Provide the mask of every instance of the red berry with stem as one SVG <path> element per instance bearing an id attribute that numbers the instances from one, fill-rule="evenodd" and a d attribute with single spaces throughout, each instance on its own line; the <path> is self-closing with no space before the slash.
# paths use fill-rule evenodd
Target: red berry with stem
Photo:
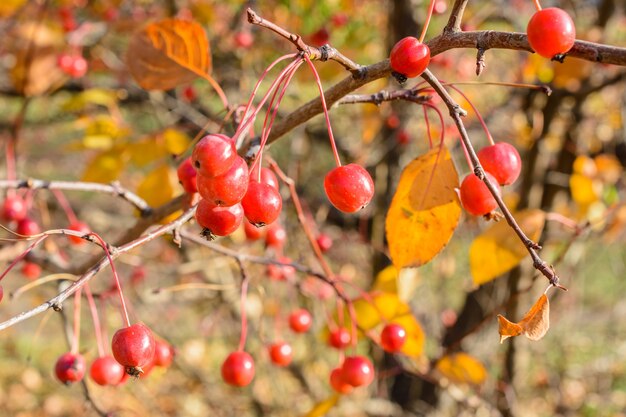
<path id="1" fill-rule="evenodd" d="M 247 191 L 241 203 L 246 217 L 250 222 L 257 226 L 267 225 L 273 223 L 278 217 L 282 209 L 282 198 L 279 192 L 272 186 L 264 183 L 260 183 L 256 181 L 250 181 Z"/>
<path id="2" fill-rule="evenodd" d="M 303 333 L 307 332 L 310 328 L 312 324 L 312 317 L 310 313 L 305 309 L 299 309 L 292 312 L 289 317 L 289 325 L 292 330 L 297 333 Z"/>
<path id="3" fill-rule="evenodd" d="M 469 213 L 476 216 L 487 215 L 497 208 L 497 203 L 484 182 L 479 179 L 474 173 L 470 173 L 465 178 L 461 184 L 460 189 L 460 198 L 463 208 Z M 499 195 L 500 193 L 497 181 L 489 172 L 484 173 L 493 186 L 495 186 Z"/>
<path id="4" fill-rule="evenodd" d="M 337 392 L 341 394 L 348 394 L 353 391 L 353 386 L 346 382 L 343 377 L 343 371 L 341 367 L 337 367 L 331 371 L 330 378 L 330 384 L 333 389 Z"/>
<path id="5" fill-rule="evenodd" d="M 349 164 L 332 169 L 326 176 L 324 182 L 324 186 L 326 194 L 330 201 L 338 210 L 348 213 L 353 213 L 365 207 L 371 200 L 374 194 L 374 184 L 372 179 L 368 172 L 362 167 L 356 164 Z"/>
<path id="6" fill-rule="evenodd" d="M 405 37 L 396 43 L 392 49 L 390 55 L 390 63 L 392 70 L 409 78 L 418 77 L 427 67 L 430 61 L 430 50 L 428 45 L 420 42 L 417 38 L 411 37 Z"/>
<path id="7" fill-rule="evenodd" d="M 64 384 L 69 384 L 80 381 L 83 379 L 86 369 L 86 365 L 83 355 L 68 352 L 59 357 L 55 365 L 55 373 L 57 378 Z"/>
<path id="8" fill-rule="evenodd" d="M 278 179 L 272 170 L 266 167 L 262 167 L 261 169 L 260 176 L 260 182 L 269 185 L 273 187 L 278 191 L 279 191 L 279 183 Z M 255 177 L 250 179 L 252 180 L 256 180 L 257 178 Z"/>
<path id="9" fill-rule="evenodd" d="M 203 198 L 216 205 L 223 206 L 231 206 L 240 202 L 243 198 L 247 191 L 249 178 L 248 173 L 248 166 L 243 158 L 236 156 L 236 157 L 230 168 L 224 173 L 218 176 L 210 176 L 199 175 L 197 181 L 198 191 Z"/>
<path id="10" fill-rule="evenodd" d="M 265 242 L 266 246 L 274 248 L 279 251 L 284 245 L 287 239 L 287 234 L 285 228 L 279 222 L 275 222 L 268 226 L 267 231 L 265 238 Z"/>
<path id="11" fill-rule="evenodd" d="M 42 269 L 39 265 L 31 262 L 25 262 L 23 265 L 21 273 L 27 278 L 31 280 L 37 279 L 41 274 Z"/>
<path id="12" fill-rule="evenodd" d="M 243 219 L 243 210 L 241 204 L 238 203 L 229 207 L 225 207 L 217 206 L 206 200 L 200 200 L 196 212 L 196 219 L 199 225 L 207 230 L 203 234 L 212 239 L 215 236 L 226 236 L 234 232 L 240 225 Z"/>
<path id="13" fill-rule="evenodd" d="M 177 170 L 177 175 L 180 183 L 185 191 L 186 192 L 192 194 L 198 191 L 197 184 L 197 173 L 191 162 L 191 157 L 188 157 L 180 164 Z"/>
<path id="14" fill-rule="evenodd" d="M 243 387 L 249 385 L 255 374 L 255 368 L 253 358 L 248 353 L 241 351 L 237 351 L 230 354 L 223 363 L 221 369 L 221 374 L 224 381 L 232 386 Z"/>
<path id="15" fill-rule="evenodd" d="M 164 341 L 160 340 L 156 340 L 154 360 L 154 365 L 161 367 L 168 367 L 172 364 L 174 357 L 174 350 L 171 345 Z"/>
<path id="16" fill-rule="evenodd" d="M 104 386 L 108 385 L 113 386 L 120 383 L 125 374 L 124 367 L 117 362 L 113 357 L 108 355 L 106 356 L 102 356 L 96 359 L 92 364 L 90 368 L 90 373 L 91 379 L 99 385 Z"/>
<path id="17" fill-rule="evenodd" d="M 346 383 L 354 387 L 365 386 L 370 384 L 374 378 L 374 369 L 370 360 L 362 356 L 354 356 L 346 357 L 342 366 L 342 377 Z"/>
<path id="18" fill-rule="evenodd" d="M 350 333 L 347 329 L 343 327 L 339 327 L 329 333 L 328 343 L 332 347 L 338 349 L 344 349 L 349 345 L 351 341 L 351 337 Z"/>
<path id="19" fill-rule="evenodd" d="M 543 9 L 536 12 L 531 18 L 528 23 L 527 30 L 528 41 L 533 50 L 540 55 L 547 58 L 552 58 L 558 54 L 565 54 L 571 49 L 575 42 L 576 36 L 574 22 L 567 12 L 559 8 L 552 7 Z"/>
<path id="20" fill-rule="evenodd" d="M 406 330 L 403 326 L 396 324 L 387 324 L 383 329 L 381 333 L 380 342 L 382 347 L 386 352 L 393 353 L 400 351 L 406 342 L 407 336 Z"/>
<path id="21" fill-rule="evenodd" d="M 118 362 L 127 369 L 125 371 L 133 376 L 139 376 L 143 371 L 142 367 L 148 366 L 154 357 L 155 349 L 155 340 L 151 331 L 144 323 L 137 323 L 130 326 L 118 330 L 114 335 L 112 339 L 112 351 L 113 355 Z"/>
<path id="22" fill-rule="evenodd" d="M 18 222 L 16 232 L 21 235 L 26 236 L 31 236 L 39 234 L 41 231 L 39 225 L 33 220 L 27 217 Z"/>
<path id="23" fill-rule="evenodd" d="M 477 154 L 480 162 L 484 169 L 492 175 L 500 185 L 509 185 L 516 181 L 520 174 L 522 166 L 521 158 L 516 148 L 511 144 L 504 142 L 500 142 L 493 145 L 482 148 Z"/>
<path id="24" fill-rule="evenodd" d="M 317 238 L 316 241 L 319 247 L 322 252 L 327 252 L 332 247 L 333 243 L 333 241 L 331 237 L 326 234 L 322 233 L 320 233 Z"/>
<path id="25" fill-rule="evenodd" d="M 288 366 L 292 362 L 293 354 L 291 345 L 285 342 L 278 342 L 269 346 L 268 348 L 271 360 L 275 365 L 283 367 Z"/>
<path id="26" fill-rule="evenodd" d="M 195 146 L 192 155 L 192 159 L 193 165 L 197 170 L 200 175 L 212 177 L 221 175 L 228 171 L 236 160 L 237 154 L 233 141 L 227 136 L 220 134 L 211 134 L 202 138 Z"/>
<path id="27" fill-rule="evenodd" d="M 87 224 L 80 221 L 76 221 L 70 224 L 69 229 L 84 235 L 90 234 L 91 230 Z M 85 244 L 85 240 L 78 236 L 69 236 L 70 243 L 77 245 Z"/>
<path id="28" fill-rule="evenodd" d="M 8 196 L 5 200 L 2 207 L 2 218 L 7 221 L 19 221 L 23 219 L 27 216 L 27 206 L 25 200 L 18 196 Z"/>

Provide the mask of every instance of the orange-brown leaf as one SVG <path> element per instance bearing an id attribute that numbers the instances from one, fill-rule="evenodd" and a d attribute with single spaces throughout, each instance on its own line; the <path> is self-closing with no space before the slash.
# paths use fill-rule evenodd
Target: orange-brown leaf
<path id="1" fill-rule="evenodd" d="M 501 315 L 498 314 L 500 339 L 501 344 L 507 338 L 523 334 L 529 339 L 534 341 L 539 340 L 546 334 L 549 328 L 549 302 L 546 294 L 543 294 L 531 308 L 519 323 L 515 323 L 511 322 Z"/>
<path id="2" fill-rule="evenodd" d="M 205 31 L 197 22 L 175 19 L 164 19 L 160 21 L 150 24 L 134 34 L 130 41 L 126 57 L 127 64 L 133 77 L 141 87 L 147 90 L 167 90 L 192 81 L 197 77 L 208 73 L 211 68 L 211 60 L 209 43 Z"/>
<path id="3" fill-rule="evenodd" d="M 403 171 L 395 194 L 386 217 L 386 232 L 391 258 L 397 268 L 419 266 L 428 262 L 445 247 L 457 227 L 461 211 L 455 189 L 458 185 L 458 175 L 447 148 L 443 147 L 439 149 L 434 149 L 412 161 Z"/>

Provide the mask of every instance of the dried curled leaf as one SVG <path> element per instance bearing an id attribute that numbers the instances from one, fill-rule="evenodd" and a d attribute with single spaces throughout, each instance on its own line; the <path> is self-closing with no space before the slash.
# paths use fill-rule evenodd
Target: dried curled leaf
<path id="1" fill-rule="evenodd" d="M 207 74 L 211 69 L 211 60 L 209 43 L 204 29 L 196 22 L 177 19 L 163 19 L 163 20 L 150 24 L 134 34 L 130 41 L 129 47 L 126 55 L 126 61 L 132 76 L 141 87 L 147 90 L 167 90 L 192 81 L 200 75 Z"/>
<path id="2" fill-rule="evenodd" d="M 547 332 L 549 328 L 549 302 L 546 294 L 543 294 L 531 308 L 519 323 L 514 323 L 508 320 L 503 315 L 498 315 L 500 340 L 501 343 L 508 338 L 523 334 L 529 339 L 535 341 L 541 339 Z"/>
<path id="3" fill-rule="evenodd" d="M 444 248 L 452 236 L 458 224 L 461 211 L 455 190 L 458 186 L 458 175 L 447 148 L 443 147 L 431 151 L 413 160 L 403 171 L 395 194 L 386 217 L 386 232 L 391 258 L 397 268 L 419 266 L 427 263 Z"/>

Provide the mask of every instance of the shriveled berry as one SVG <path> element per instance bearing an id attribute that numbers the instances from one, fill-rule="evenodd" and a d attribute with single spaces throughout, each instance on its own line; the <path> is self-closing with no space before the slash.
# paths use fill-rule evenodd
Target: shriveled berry
<path id="1" fill-rule="evenodd" d="M 196 219 L 199 225 L 206 230 L 207 237 L 212 238 L 212 235 L 217 236 L 226 236 L 234 232 L 240 225 L 242 221 L 244 213 L 241 204 L 238 203 L 229 207 L 223 207 L 217 206 L 206 200 L 200 200 L 196 212 Z"/>
<path id="2" fill-rule="evenodd" d="M 340 211 L 348 213 L 353 213 L 365 207 L 371 200 L 374 194 L 374 184 L 372 179 L 368 172 L 362 167 L 356 164 L 349 164 L 332 169 L 326 176 L 324 182 L 324 186 L 327 196 L 332 204 Z"/>
<path id="3" fill-rule="evenodd" d="M 268 348 L 271 360 L 275 365 L 283 367 L 287 366 L 292 362 L 293 354 L 291 345 L 285 342 L 278 342 L 269 346 Z"/>
<path id="4" fill-rule="evenodd" d="M 552 7 L 540 10 L 534 13 L 528 23 L 527 30 L 528 41 L 532 49 L 541 56 L 548 58 L 552 58 L 558 54 L 565 54 L 571 49 L 575 42 L 576 35 L 574 22 L 567 12 L 559 8 Z"/>
<path id="5" fill-rule="evenodd" d="M 236 156 L 236 157 L 230 168 L 224 173 L 220 175 L 211 177 L 202 175 L 198 176 L 197 183 L 198 191 L 202 198 L 218 206 L 231 206 L 241 202 L 248 188 L 248 183 L 249 179 L 248 172 L 248 166 L 243 158 Z"/>
<path id="6" fill-rule="evenodd" d="M 297 333 L 303 333 L 307 332 L 310 328 L 312 324 L 312 317 L 310 313 L 305 309 L 299 309 L 292 312 L 289 317 L 289 325 L 292 330 Z"/>
<path id="7" fill-rule="evenodd" d="M 484 169 L 492 175 L 500 185 L 508 185 L 513 183 L 519 177 L 522 166 L 521 158 L 516 148 L 511 144 L 504 142 L 500 142 L 493 145 L 482 148 L 477 154 L 480 162 Z"/>
<path id="8" fill-rule="evenodd" d="M 90 373 L 91 379 L 99 385 L 104 386 L 108 385 L 113 386 L 119 384 L 125 374 L 124 367 L 117 362 L 112 356 L 106 355 L 98 358 L 91 364 Z"/>
<path id="9" fill-rule="evenodd" d="M 192 159 L 193 165 L 200 175 L 212 177 L 224 174 L 232 165 L 235 161 L 237 154 L 234 144 L 230 137 L 220 134 L 211 134 L 202 138 L 195 146 L 192 155 Z"/>
<path id="10" fill-rule="evenodd" d="M 192 194 L 198 191 L 197 184 L 197 173 L 195 169 L 192 164 L 191 157 L 188 157 L 180 164 L 177 170 L 177 175 L 180 183 L 185 191 L 186 192 Z"/>
<path id="11" fill-rule="evenodd" d="M 127 369 L 125 371 L 133 376 L 139 376 L 143 371 L 142 367 L 147 366 L 153 360 L 155 351 L 155 340 L 151 331 L 144 323 L 137 323 L 130 326 L 118 330 L 114 335 L 112 341 L 112 351 L 113 355 L 118 362 Z"/>
<path id="12" fill-rule="evenodd" d="M 465 178 L 461 184 L 460 189 L 460 198 L 463 208 L 469 213 L 476 216 L 487 215 L 497 208 L 497 203 L 484 182 L 479 179 L 474 173 L 470 173 Z M 497 180 L 488 172 L 485 172 L 488 179 L 497 189 L 499 194 L 500 192 L 497 184 Z"/>
<path id="13" fill-rule="evenodd" d="M 393 324 L 387 324 L 383 329 L 381 333 L 380 342 L 382 347 L 386 352 L 393 353 L 397 352 L 401 350 L 405 343 L 407 338 L 407 334 L 405 328 L 400 325 L 392 323 Z"/>
<path id="14" fill-rule="evenodd" d="M 229 355 L 224 362 L 221 368 L 221 372 L 223 380 L 230 385 L 241 387 L 249 385 L 254 378 L 255 372 L 254 360 L 248 353 L 241 351 L 236 351 Z"/>
<path id="15" fill-rule="evenodd" d="M 328 344 L 332 347 L 338 349 L 344 349 L 350 344 L 351 338 L 350 332 L 344 327 L 339 327 L 329 333 Z"/>
<path id="16" fill-rule="evenodd" d="M 260 183 L 256 181 L 250 181 L 247 191 L 241 203 L 246 217 L 250 222 L 256 225 L 267 225 L 273 223 L 278 217 L 282 209 L 282 198 L 278 191 L 270 185 L 264 183 Z"/>
<path id="17" fill-rule="evenodd" d="M 402 39 L 395 44 L 390 53 L 390 63 L 392 70 L 409 78 L 418 77 L 427 67 L 430 61 L 430 50 L 427 44 L 422 43 L 416 38 L 408 36 Z"/>
<path id="18" fill-rule="evenodd" d="M 68 352 L 59 357 L 55 365 L 55 373 L 57 378 L 64 384 L 69 384 L 80 381 L 83 379 L 86 369 L 86 365 L 83 355 Z"/>
<path id="19" fill-rule="evenodd" d="M 355 356 L 346 357 L 342 366 L 342 379 L 348 384 L 354 387 L 365 386 L 370 384 L 374 378 L 374 369 L 370 360 L 362 356 Z"/>

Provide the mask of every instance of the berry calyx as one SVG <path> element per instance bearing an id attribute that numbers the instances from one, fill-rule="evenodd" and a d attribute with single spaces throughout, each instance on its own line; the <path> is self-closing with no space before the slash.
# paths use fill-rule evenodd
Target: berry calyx
<path id="1" fill-rule="evenodd" d="M 346 382 L 343 377 L 343 372 L 341 367 L 337 367 L 331 371 L 330 378 L 330 384 L 333 389 L 337 392 L 341 394 L 348 394 L 353 391 L 353 386 Z"/>
<path id="2" fill-rule="evenodd" d="M 407 336 L 406 330 L 403 326 L 396 324 L 387 324 L 383 329 L 381 333 L 380 341 L 382 348 L 387 352 L 392 353 L 399 352 L 406 342 Z"/>
<path id="3" fill-rule="evenodd" d="M 461 184 L 460 189 L 460 198 L 463 208 L 469 213 L 476 216 L 487 215 L 497 208 L 497 203 L 484 182 L 479 179 L 474 173 L 470 173 L 465 178 Z M 484 172 L 490 182 L 497 187 L 497 180 L 488 172 Z M 498 187 L 498 189 L 498 195 L 500 192 Z"/>
<path id="4" fill-rule="evenodd" d="M 69 352 L 59 357 L 55 365 L 55 375 L 61 382 L 68 385 L 74 382 L 81 381 L 83 378 L 86 370 L 86 366 L 84 358 L 82 355 Z"/>
<path id="5" fill-rule="evenodd" d="M 285 342 L 278 342 L 269 346 L 268 348 L 271 360 L 275 365 L 282 367 L 288 366 L 292 362 L 293 354 L 291 345 Z"/>
<path id="6" fill-rule="evenodd" d="M 552 58 L 556 55 L 567 53 L 574 45 L 576 36 L 574 22 L 567 12 L 559 8 L 552 7 L 540 10 L 534 13 L 528 23 L 527 30 L 528 41 L 532 49 L 541 56 L 548 58 Z"/>
<path id="7" fill-rule="evenodd" d="M 416 38 L 408 36 L 402 39 L 395 44 L 390 53 L 390 63 L 392 70 L 409 78 L 417 77 L 426 69 L 430 61 L 430 50 L 427 44 L 422 43 Z"/>
<path id="8" fill-rule="evenodd" d="M 92 364 L 90 370 L 90 378 L 99 385 L 104 386 L 108 385 L 113 386 L 120 383 L 125 374 L 124 367 L 117 362 L 113 357 L 108 355 L 97 358 Z"/>
<path id="9" fill-rule="evenodd" d="M 202 175 L 198 176 L 197 183 L 198 191 L 202 198 L 218 206 L 232 206 L 240 202 L 243 198 L 248 188 L 248 167 L 245 161 L 242 157 L 236 156 L 230 168 L 223 174 L 216 176 L 208 176 Z"/>
<path id="10" fill-rule="evenodd" d="M 132 376 L 138 376 L 145 371 L 141 368 L 150 364 L 154 358 L 155 348 L 155 340 L 151 331 L 147 326 L 142 323 L 137 323 L 130 326 L 118 330 L 114 335 L 112 341 L 112 352 L 117 362 L 126 368 L 126 372 Z"/>
<path id="11" fill-rule="evenodd" d="M 41 231 L 39 225 L 33 220 L 27 217 L 18 222 L 16 232 L 21 235 L 26 236 L 31 236 L 39 234 Z"/>
<path id="12" fill-rule="evenodd" d="M 374 378 L 374 369 L 370 360 L 362 356 L 355 356 L 346 357 L 342 366 L 341 371 L 343 380 L 348 384 L 354 387 L 365 386 L 370 384 Z"/>
<path id="13" fill-rule="evenodd" d="M 192 155 L 192 159 L 193 165 L 200 175 L 212 177 L 224 174 L 232 165 L 235 161 L 237 154 L 234 144 L 230 137 L 220 134 L 211 134 L 202 138 L 195 146 Z"/>
<path id="14" fill-rule="evenodd" d="M 250 181 L 247 191 L 241 202 L 246 218 L 253 224 L 259 226 L 267 225 L 273 223 L 278 217 L 282 209 L 282 198 L 278 191 L 270 185 L 264 183 L 260 183 L 256 181 Z"/>
<path id="15" fill-rule="evenodd" d="M 226 236 L 234 232 L 240 225 L 243 219 L 244 212 L 241 204 L 238 203 L 229 207 L 225 207 L 217 206 L 206 200 L 200 200 L 196 212 L 195 216 L 198 223 L 204 230 L 203 235 L 212 240 L 215 236 Z"/>
<path id="16" fill-rule="evenodd" d="M 177 174 L 179 181 L 186 193 L 192 194 L 198 191 L 197 184 L 197 173 L 195 169 L 192 164 L 191 157 L 188 157 L 180 164 L 177 170 Z"/>
<path id="17" fill-rule="evenodd" d="M 372 179 L 368 172 L 362 167 L 356 164 L 349 164 L 332 169 L 326 176 L 324 182 L 324 186 L 326 194 L 331 203 L 340 211 L 348 213 L 353 213 L 365 207 L 371 200 L 374 194 L 374 184 Z"/>
<path id="18" fill-rule="evenodd" d="M 244 230 L 246 237 L 248 241 L 255 241 L 260 239 L 264 236 L 265 230 L 265 229 L 261 227 L 261 228 L 255 226 L 248 222 L 244 222 Z"/>
<path id="19" fill-rule="evenodd" d="M 2 218 L 7 221 L 19 221 L 23 219 L 27 216 L 27 207 L 25 201 L 21 197 L 17 196 L 8 196 L 5 200 L 2 207 Z"/>
<path id="20" fill-rule="evenodd" d="M 221 368 L 221 374 L 224 381 L 230 385 L 240 387 L 248 386 L 254 377 L 255 371 L 254 360 L 248 353 L 241 351 L 236 351 L 229 355 L 224 362 Z"/>
<path id="21" fill-rule="evenodd" d="M 350 344 L 351 338 L 350 332 L 344 327 L 339 327 L 329 333 L 328 344 L 332 347 L 338 349 L 344 349 Z"/>
<path id="22" fill-rule="evenodd" d="M 484 169 L 492 175 L 500 185 L 509 185 L 516 181 L 520 174 L 522 166 L 521 158 L 516 148 L 511 144 L 504 142 L 500 142 L 493 145 L 482 148 L 477 154 L 480 162 Z"/>
<path id="23" fill-rule="evenodd" d="M 154 359 L 154 365 L 167 368 L 172 364 L 174 357 L 174 350 L 171 345 L 164 341 L 160 340 L 156 340 Z"/>
<path id="24" fill-rule="evenodd" d="M 308 331 L 312 324 L 312 317 L 310 313 L 305 309 L 299 309 L 292 312 L 289 317 L 289 325 L 292 330 L 297 333 L 304 333 Z"/>
<path id="25" fill-rule="evenodd" d="M 91 230 L 87 224 L 80 221 L 76 221 L 70 224 L 69 229 L 80 233 L 84 235 L 90 234 Z M 85 244 L 85 240 L 80 237 L 76 236 L 69 236 L 70 243 L 77 245 Z"/>

